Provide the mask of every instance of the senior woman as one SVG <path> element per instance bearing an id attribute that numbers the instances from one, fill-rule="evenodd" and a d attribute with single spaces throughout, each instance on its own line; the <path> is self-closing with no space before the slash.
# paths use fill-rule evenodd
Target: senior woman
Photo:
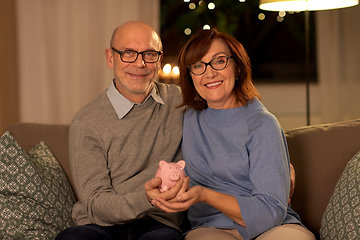
<path id="1" fill-rule="evenodd" d="M 199 239 L 259 239 L 297 239 L 306 240 L 315 239 L 313 234 L 302 225 L 299 217 L 288 205 L 290 190 L 290 164 L 285 137 L 282 129 L 276 118 L 267 110 L 259 100 L 259 95 L 252 82 L 250 61 L 242 44 L 232 37 L 215 29 L 197 31 L 184 46 L 179 54 L 180 80 L 183 97 L 183 105 L 187 106 L 184 122 L 182 150 L 186 165 L 185 170 L 190 179 L 190 189 L 184 193 L 180 193 L 173 201 L 165 201 L 160 198 L 154 200 L 153 204 L 167 212 L 174 212 L 187 210 L 192 229 L 186 236 L 186 240 Z"/>

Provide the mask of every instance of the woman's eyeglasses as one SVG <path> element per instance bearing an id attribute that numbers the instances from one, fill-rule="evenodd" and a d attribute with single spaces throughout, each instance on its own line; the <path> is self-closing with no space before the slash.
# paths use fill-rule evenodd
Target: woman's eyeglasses
<path id="1" fill-rule="evenodd" d="M 212 60 L 207 63 L 203 62 L 196 62 L 189 65 L 188 68 L 191 73 L 195 75 L 202 75 L 206 70 L 208 65 L 209 65 L 215 70 L 221 70 L 225 68 L 227 66 L 229 58 L 233 58 L 233 56 L 219 56 L 212 59 Z"/>

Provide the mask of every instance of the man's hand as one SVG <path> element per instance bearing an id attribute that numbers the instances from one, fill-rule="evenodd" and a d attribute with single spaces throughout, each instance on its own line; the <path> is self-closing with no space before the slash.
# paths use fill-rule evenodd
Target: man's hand
<path id="1" fill-rule="evenodd" d="M 186 192 L 182 194 L 178 194 L 175 198 L 168 201 L 167 200 L 160 197 L 157 198 L 152 201 L 156 207 L 160 208 L 161 209 L 166 212 L 171 213 L 183 211 L 185 211 L 191 207 L 193 205 L 199 202 L 205 202 L 206 196 L 206 188 L 205 188 L 201 186 L 195 186 L 191 188 Z"/>
<path id="2" fill-rule="evenodd" d="M 153 204 L 153 200 L 159 198 L 159 197 L 163 199 L 171 202 L 176 200 L 177 202 L 176 197 L 185 192 L 189 189 L 189 181 L 190 181 L 189 177 L 186 177 L 177 181 L 177 183 L 167 191 L 162 193 L 162 191 L 161 193 L 159 187 L 161 184 L 161 178 L 157 177 L 156 177 L 146 182 L 144 188 L 145 186 L 146 195 L 150 203 Z"/>

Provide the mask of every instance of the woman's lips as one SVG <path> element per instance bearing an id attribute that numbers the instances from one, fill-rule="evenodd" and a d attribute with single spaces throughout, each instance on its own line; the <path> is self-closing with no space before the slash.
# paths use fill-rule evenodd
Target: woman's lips
<path id="1" fill-rule="evenodd" d="M 218 81 L 214 82 L 211 82 L 204 85 L 205 87 L 210 88 L 214 88 L 222 84 L 223 81 Z"/>

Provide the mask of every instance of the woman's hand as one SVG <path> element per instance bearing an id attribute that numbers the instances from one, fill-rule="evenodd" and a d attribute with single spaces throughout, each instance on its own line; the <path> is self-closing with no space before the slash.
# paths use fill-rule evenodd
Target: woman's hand
<path id="1" fill-rule="evenodd" d="M 246 224 L 243 219 L 239 205 L 235 197 L 230 195 L 218 192 L 202 186 L 196 185 L 191 188 L 186 192 L 179 194 L 174 198 L 168 201 L 160 196 L 152 200 L 152 204 L 166 212 L 171 213 L 182 211 L 184 211 L 188 209 L 195 204 L 201 202 L 208 204 L 213 207 L 217 209 L 234 221 L 243 226 L 246 227 Z"/>
<path id="2" fill-rule="evenodd" d="M 165 192 L 160 192 L 159 186 L 161 185 L 161 178 L 157 177 L 154 178 L 145 183 L 145 187 L 146 195 L 150 203 L 154 205 L 153 200 L 159 198 L 166 199 L 164 200 L 171 201 L 176 201 L 177 196 L 178 196 L 185 192 L 189 189 L 189 184 L 190 180 L 189 177 L 186 177 L 177 181 L 177 183 L 167 191 Z"/>
<path id="3" fill-rule="evenodd" d="M 206 200 L 206 188 L 201 186 L 194 186 L 187 191 L 180 194 L 180 190 L 176 197 L 170 200 L 167 200 L 159 196 L 151 202 L 155 206 L 161 209 L 166 212 L 171 213 L 183 211 L 185 211 L 191 207 L 193 205 L 199 202 L 205 202 Z"/>

